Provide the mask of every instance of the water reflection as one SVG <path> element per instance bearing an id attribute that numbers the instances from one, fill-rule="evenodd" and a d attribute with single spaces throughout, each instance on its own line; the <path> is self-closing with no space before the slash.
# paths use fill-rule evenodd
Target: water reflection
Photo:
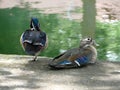
<path id="1" fill-rule="evenodd" d="M 118 56 L 115 52 L 111 51 L 107 51 L 106 58 L 107 56 L 108 60 L 112 61 L 116 61 L 118 58 Z"/>
<path id="2" fill-rule="evenodd" d="M 25 8 L 19 8 L 15 7 L 17 8 L 5 9 L 0 9 L 0 53 L 5 54 L 25 54 L 22 49 L 19 42 L 19 38 L 22 32 L 26 30 L 29 26 L 29 21 L 31 16 L 34 16 L 39 18 L 41 24 L 41 28 L 48 34 L 49 42 L 48 47 L 45 52 L 44 52 L 40 55 L 52 57 L 58 54 L 64 50 L 78 46 L 79 42 L 79 41 L 81 38 L 80 30 L 81 28 L 80 22 L 77 22 L 73 20 L 64 19 L 62 18 L 58 15 L 54 14 L 50 14 L 46 15 L 47 14 L 41 14 L 41 12 L 35 9 L 33 10 L 29 10 Z M 101 60 L 108 60 L 108 59 L 113 61 L 115 60 L 119 60 L 120 48 L 120 41 L 119 43 L 120 37 L 120 23 L 118 22 L 113 23 L 115 24 L 110 24 L 106 23 L 104 24 L 99 22 L 98 24 L 97 22 L 96 36 L 96 40 L 99 45 L 98 50 L 98 58 Z"/>

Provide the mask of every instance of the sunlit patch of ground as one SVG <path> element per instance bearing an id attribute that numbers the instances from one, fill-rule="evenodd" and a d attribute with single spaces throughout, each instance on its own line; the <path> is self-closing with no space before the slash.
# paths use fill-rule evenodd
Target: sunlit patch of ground
<path id="1" fill-rule="evenodd" d="M 10 8 L 20 5 L 20 0 L 0 0 L 0 8 Z"/>
<path id="2" fill-rule="evenodd" d="M 9 0 L 11 1 L 7 0 L 0 0 L 0 8 L 8 8 L 17 7 L 15 6 L 20 7 L 25 7 L 23 6 L 28 5 L 30 9 L 31 8 L 36 8 L 43 11 L 43 13 L 51 14 L 52 13 L 57 13 L 61 15 L 66 18 L 71 19 L 69 20 L 76 19 L 81 19 L 82 17 L 82 12 L 80 12 L 76 11 L 76 8 L 82 8 L 82 1 L 80 0 Z M 102 21 L 115 20 L 120 20 L 120 0 L 96 0 L 97 17 L 97 19 Z"/>

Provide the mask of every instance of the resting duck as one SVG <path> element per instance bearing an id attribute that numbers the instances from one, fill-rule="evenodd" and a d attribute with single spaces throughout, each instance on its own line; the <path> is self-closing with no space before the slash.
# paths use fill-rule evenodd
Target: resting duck
<path id="1" fill-rule="evenodd" d="M 20 40 L 22 46 L 24 50 L 27 54 L 35 56 L 33 60 L 34 61 L 35 61 L 39 53 L 44 49 L 45 49 L 45 48 L 47 44 L 47 40 L 46 33 L 44 32 L 40 29 L 40 25 L 38 19 L 36 18 L 31 18 L 30 27 L 31 28 L 22 33 Z"/>
<path id="2" fill-rule="evenodd" d="M 53 59 L 49 64 L 50 67 L 54 69 L 59 69 L 68 68 L 79 67 L 90 64 L 94 64 L 96 62 L 97 56 L 97 51 L 95 47 L 96 44 L 94 40 L 91 39 L 93 38 L 85 38 L 81 40 L 80 45 L 78 48 L 75 48 L 68 50 L 65 52 L 59 55 L 54 58 Z"/>

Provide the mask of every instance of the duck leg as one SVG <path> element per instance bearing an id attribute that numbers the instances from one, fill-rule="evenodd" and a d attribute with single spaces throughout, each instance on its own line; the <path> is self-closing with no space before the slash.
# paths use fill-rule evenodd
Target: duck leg
<path id="1" fill-rule="evenodd" d="M 36 61 L 37 57 L 37 55 L 35 55 L 34 59 L 31 61 Z"/>

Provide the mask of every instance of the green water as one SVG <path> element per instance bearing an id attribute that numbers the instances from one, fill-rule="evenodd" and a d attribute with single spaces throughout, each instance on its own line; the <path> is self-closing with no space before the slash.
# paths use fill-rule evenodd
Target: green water
<path id="1" fill-rule="evenodd" d="M 47 33 L 49 41 L 48 46 L 48 47 L 45 51 L 40 54 L 42 56 L 46 56 L 53 57 L 60 53 L 60 51 L 63 51 L 71 48 L 76 47 L 79 45 L 79 40 L 81 39 L 81 35 L 80 33 L 81 27 L 80 22 L 72 21 L 65 19 L 61 18 L 59 15 L 55 14 L 51 14 L 45 15 L 47 14 L 42 14 L 41 12 L 34 9 L 35 10 L 29 10 L 25 8 L 13 8 L 9 9 L 0 9 L 0 53 L 3 54 L 26 54 L 23 50 L 19 42 L 20 35 L 27 29 L 29 28 L 29 24 L 31 16 L 32 17 L 37 17 L 39 20 L 41 25 L 41 29 Z M 98 53 L 98 59 L 103 60 L 118 60 L 120 59 L 119 55 L 120 57 L 120 24 L 119 22 L 112 24 L 103 23 L 97 22 L 96 35 L 96 42 L 100 45 L 97 47 Z"/>

